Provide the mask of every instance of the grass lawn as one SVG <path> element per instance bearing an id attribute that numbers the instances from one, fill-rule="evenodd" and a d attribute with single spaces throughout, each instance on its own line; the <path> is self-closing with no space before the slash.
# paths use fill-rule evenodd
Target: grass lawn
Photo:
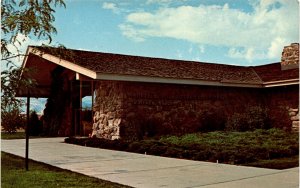
<path id="1" fill-rule="evenodd" d="M 19 132 L 13 133 L 1 132 L 1 139 L 25 139 L 25 132 Z"/>
<path id="2" fill-rule="evenodd" d="M 26 136 L 25 132 L 17 132 L 13 133 L 1 132 L 1 139 L 25 139 L 26 137 Z M 30 139 L 38 138 L 42 138 L 42 136 L 30 136 Z"/>
<path id="3" fill-rule="evenodd" d="M 3 152 L 1 152 L 1 188 L 10 188 L 15 187 L 17 188 L 22 187 L 39 188 L 68 187 L 77 188 L 90 187 L 92 188 L 97 187 L 110 188 L 117 187 L 124 188 L 129 186 L 124 186 L 119 184 L 90 177 L 69 171 L 58 168 L 48 165 L 30 160 L 29 163 L 29 171 L 25 171 L 24 164 L 24 158 L 23 158 Z"/>

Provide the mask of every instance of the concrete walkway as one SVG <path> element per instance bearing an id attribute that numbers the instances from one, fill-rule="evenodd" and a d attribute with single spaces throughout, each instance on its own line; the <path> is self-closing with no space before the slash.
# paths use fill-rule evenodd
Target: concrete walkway
<path id="1" fill-rule="evenodd" d="M 110 181 L 139 188 L 166 187 L 200 187 L 211 188 L 215 187 L 230 188 L 253 188 L 261 187 L 266 188 L 299 188 L 299 168 L 294 168 L 286 170 L 276 170 L 248 167 L 212 163 L 160 157 L 124 152 L 85 147 L 68 144 L 63 143 L 64 138 L 42 138 L 40 139 L 30 139 L 30 145 L 29 157 L 34 160 L 43 162 L 54 166 Z M 2 147 L 1 150 L 13 154 L 24 157 L 25 149 L 25 140 L 1 140 Z"/>

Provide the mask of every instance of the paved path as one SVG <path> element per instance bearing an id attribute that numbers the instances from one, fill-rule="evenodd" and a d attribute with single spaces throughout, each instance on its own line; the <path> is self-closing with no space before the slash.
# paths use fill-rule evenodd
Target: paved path
<path id="1" fill-rule="evenodd" d="M 215 187 L 230 188 L 253 188 L 257 188 L 261 187 L 266 188 L 299 188 L 299 168 L 294 168 L 286 170 L 276 170 L 248 167 L 212 163 L 195 161 L 152 156 L 139 154 L 86 147 L 67 144 L 63 143 L 64 138 L 42 138 L 40 139 L 30 139 L 30 145 L 29 158 L 55 166 L 113 182 L 140 188 L 169 187 L 175 188 L 178 187 L 198 187 L 211 188 Z M 2 147 L 1 150 L 13 154 L 24 157 L 24 152 L 25 140 L 1 140 Z"/>

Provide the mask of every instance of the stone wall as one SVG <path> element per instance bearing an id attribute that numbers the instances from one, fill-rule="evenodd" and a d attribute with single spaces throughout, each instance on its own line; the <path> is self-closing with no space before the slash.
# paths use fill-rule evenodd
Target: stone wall
<path id="1" fill-rule="evenodd" d="M 249 104 L 258 105 L 260 100 L 259 94 L 253 89 L 249 89 L 245 88 L 242 90 L 238 88 L 218 87 L 200 86 L 165 84 L 137 83 L 129 82 L 125 82 L 123 87 L 127 88 L 123 104 L 125 116 L 121 129 L 121 135 L 127 138 L 131 136 L 138 138 L 157 135 L 170 134 L 181 134 L 195 132 L 201 130 L 208 130 L 213 127 L 206 124 L 214 124 L 218 129 L 224 127 L 226 120 L 235 112 L 241 112 L 245 110 Z"/>
<path id="2" fill-rule="evenodd" d="M 173 84 L 164 84 L 110 81 L 99 81 L 97 84 L 93 131 L 94 136 L 110 139 L 140 139 L 144 137 L 167 134 L 181 134 L 204 130 L 209 131 L 210 128 L 219 129 L 224 128 L 226 121 L 236 112 L 241 113 L 251 106 L 260 106 L 268 108 L 270 113 L 272 123 L 278 127 L 291 127 L 288 117 L 287 106 L 295 108 L 298 103 L 298 87 L 285 87 L 284 91 L 281 87 L 264 89 L 205 86 L 179 85 Z M 209 127 L 212 125 L 216 127 Z"/>
<path id="3" fill-rule="evenodd" d="M 116 139 L 120 138 L 120 126 L 122 114 L 122 103 L 123 99 L 122 95 L 123 91 L 123 86 L 119 82 L 107 81 L 99 81 L 96 85 L 96 95 L 94 109 L 93 125 L 93 129 L 92 136 L 96 135 L 95 136 L 107 139 Z"/>
<path id="4" fill-rule="evenodd" d="M 299 66 L 299 43 L 292 43 L 291 45 L 287 46 L 285 46 L 282 53 L 281 64 L 282 70 L 292 69 L 294 68 L 298 68 Z"/>
<path id="5" fill-rule="evenodd" d="M 293 109 L 294 108 L 289 108 L 288 111 L 289 111 L 289 115 L 290 119 L 292 122 L 292 131 L 299 132 L 299 108 Z"/>
<path id="6" fill-rule="evenodd" d="M 289 86 L 285 86 L 269 88 L 264 88 L 263 91 L 263 96 L 261 97 L 265 98 L 265 106 L 268 108 L 272 126 L 279 128 L 285 129 L 289 131 L 292 127 L 292 123 L 289 116 L 289 113 L 288 109 L 292 108 L 294 109 L 298 108 L 299 102 L 299 85 L 293 85 Z"/>

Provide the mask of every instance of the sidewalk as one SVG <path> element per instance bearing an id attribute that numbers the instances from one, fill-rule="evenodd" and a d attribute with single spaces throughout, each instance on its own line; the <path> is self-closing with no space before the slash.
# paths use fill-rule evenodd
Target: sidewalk
<path id="1" fill-rule="evenodd" d="M 79 146 L 63 143 L 64 138 L 42 138 L 40 139 L 31 139 L 29 145 L 29 158 L 34 160 L 43 162 L 58 167 L 102 179 L 122 184 L 140 188 L 171 187 L 198 187 L 211 188 L 215 187 L 230 188 L 256 188 L 260 187 L 267 188 L 289 188 L 299 188 L 299 168 L 294 168 L 286 170 L 276 170 L 248 167 L 212 163 L 168 158 L 116 151 Z M 25 155 L 25 140 L 1 140 L 1 151 L 3 151 L 24 157 Z"/>

